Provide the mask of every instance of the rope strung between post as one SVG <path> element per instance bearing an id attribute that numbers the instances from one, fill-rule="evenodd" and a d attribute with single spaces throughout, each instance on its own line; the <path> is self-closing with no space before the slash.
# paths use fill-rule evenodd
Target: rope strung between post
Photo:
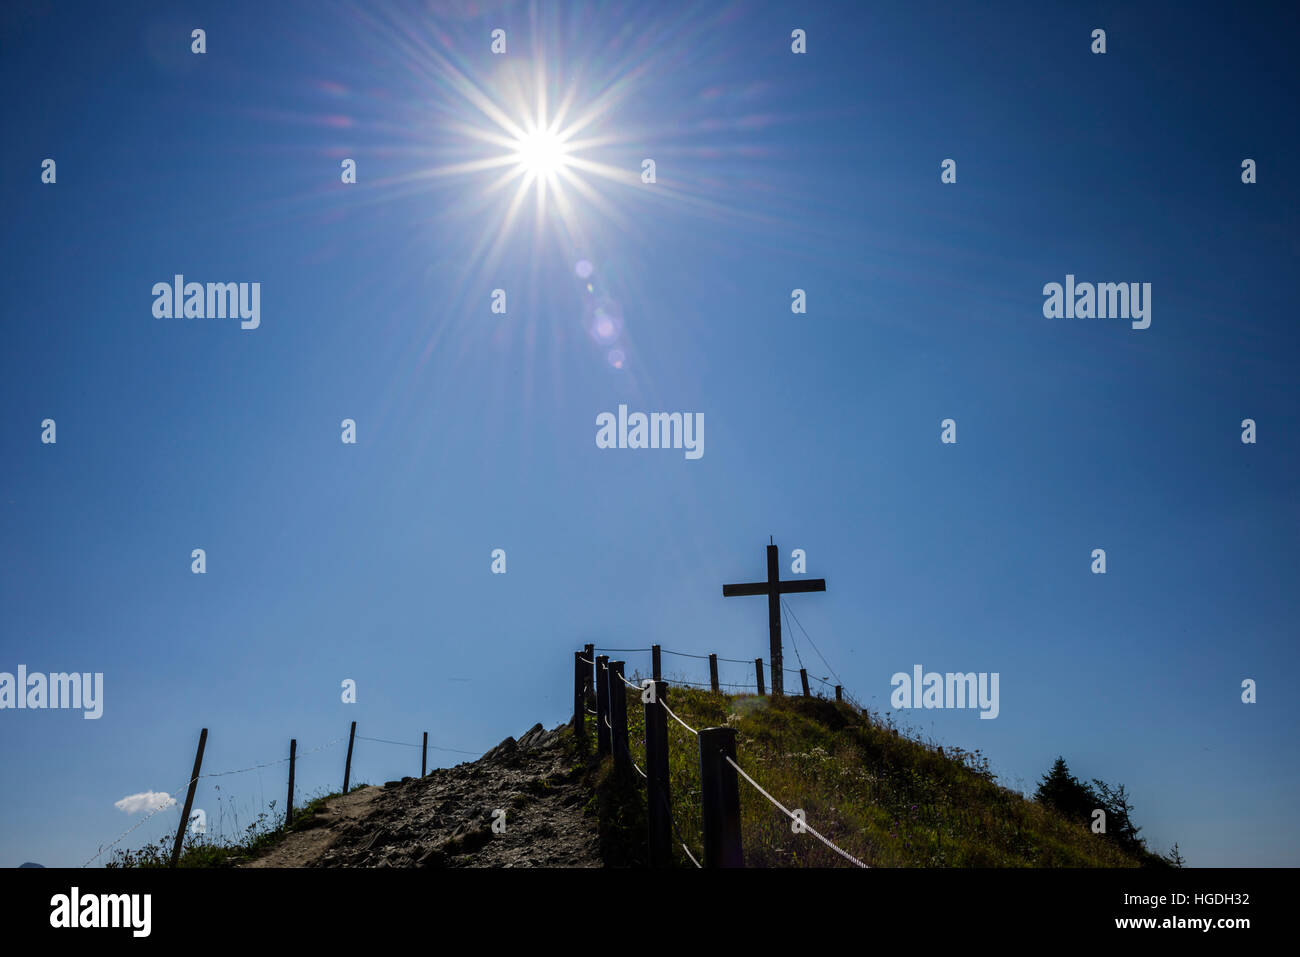
<path id="1" fill-rule="evenodd" d="M 598 712 L 590 709 L 585 709 L 587 714 L 595 716 L 598 716 Z"/>
<path id="2" fill-rule="evenodd" d="M 599 647 L 594 650 L 601 651 L 628 652 L 650 652 L 652 648 L 613 648 Z"/>
<path id="3" fill-rule="evenodd" d="M 658 701 L 671 716 L 688 731 L 694 735 L 698 736 L 698 732 L 685 723 L 682 719 L 675 714 L 662 698 L 659 698 Z"/>
<path id="4" fill-rule="evenodd" d="M 594 665 L 595 662 L 585 658 L 578 654 L 578 659 L 589 665 Z"/>
<path id="5" fill-rule="evenodd" d="M 608 715 L 604 716 L 604 721 L 607 727 L 612 731 L 612 726 L 609 720 Z"/>
<path id="6" fill-rule="evenodd" d="M 698 861 L 684 842 L 680 842 L 683 849 L 687 856 L 698 869 L 702 869 L 702 865 Z"/>
<path id="7" fill-rule="evenodd" d="M 703 869 L 682 838 L 672 814 L 671 809 L 662 791 L 658 791 L 659 796 L 665 807 L 674 834 L 688 857 L 697 868 Z M 630 746 L 625 743 L 624 748 L 628 761 L 641 777 L 648 782 L 648 775 L 636 763 L 630 751 Z"/>
<path id="8" fill-rule="evenodd" d="M 667 814 L 673 833 L 687 855 L 697 868 L 703 869 L 698 861 L 691 852 L 685 842 L 678 828 L 670 806 L 662 789 L 658 793 Z"/>
<path id="9" fill-rule="evenodd" d="M 722 757 L 743 777 L 772 803 L 803 828 L 814 835 L 826 845 L 861 868 L 869 868 L 864 863 L 837 846 L 818 832 L 807 822 L 798 818 L 764 789 L 727 755 L 723 754 Z"/>
<path id="10" fill-rule="evenodd" d="M 630 688 L 634 690 L 641 691 L 645 689 L 642 686 L 629 681 L 623 676 L 615 672 L 611 672 L 616 675 Z"/>

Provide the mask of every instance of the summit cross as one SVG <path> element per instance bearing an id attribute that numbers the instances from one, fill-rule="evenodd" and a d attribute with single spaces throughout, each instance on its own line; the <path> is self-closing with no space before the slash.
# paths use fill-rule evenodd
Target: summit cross
<path id="1" fill-rule="evenodd" d="M 767 595 L 768 600 L 770 643 L 771 683 L 773 695 L 783 695 L 783 675 L 781 629 L 780 595 L 790 593 L 821 592 L 826 590 L 825 579 L 802 579 L 781 581 L 779 577 L 779 549 L 773 544 L 767 545 L 767 582 L 723 584 L 723 597 Z"/>

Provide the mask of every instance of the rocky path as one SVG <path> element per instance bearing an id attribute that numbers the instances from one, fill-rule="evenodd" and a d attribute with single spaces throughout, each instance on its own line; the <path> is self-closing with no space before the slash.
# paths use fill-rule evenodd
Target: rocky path
<path id="1" fill-rule="evenodd" d="M 599 842 L 595 818 L 584 813 L 589 795 L 566 747 L 566 726 L 547 731 L 538 723 L 518 740 L 508 738 L 477 761 L 431 772 L 428 776 L 359 789 L 331 801 L 305 830 L 293 832 L 265 855 L 243 866 L 254 867 L 600 867 Z M 495 811 L 504 811 L 504 831 L 493 833 Z"/>

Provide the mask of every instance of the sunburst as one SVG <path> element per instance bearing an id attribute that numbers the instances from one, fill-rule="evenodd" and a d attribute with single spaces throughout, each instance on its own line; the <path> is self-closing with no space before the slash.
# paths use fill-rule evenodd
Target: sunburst
<path id="1" fill-rule="evenodd" d="M 511 157 L 518 162 L 518 167 L 526 176 L 546 179 L 549 185 L 554 185 L 556 173 L 569 166 L 569 152 L 565 142 L 553 129 L 534 129 L 516 141 L 516 152 Z"/>

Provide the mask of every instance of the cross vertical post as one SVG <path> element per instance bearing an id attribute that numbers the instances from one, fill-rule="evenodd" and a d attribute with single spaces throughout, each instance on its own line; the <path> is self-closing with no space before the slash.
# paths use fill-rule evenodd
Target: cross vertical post
<path id="1" fill-rule="evenodd" d="M 768 599 L 771 675 L 772 695 L 783 695 L 783 660 L 781 644 L 781 594 L 826 591 L 825 579 L 806 579 L 783 581 L 779 579 L 779 548 L 771 543 L 767 548 L 767 582 L 723 584 L 723 597 L 766 595 Z"/>

